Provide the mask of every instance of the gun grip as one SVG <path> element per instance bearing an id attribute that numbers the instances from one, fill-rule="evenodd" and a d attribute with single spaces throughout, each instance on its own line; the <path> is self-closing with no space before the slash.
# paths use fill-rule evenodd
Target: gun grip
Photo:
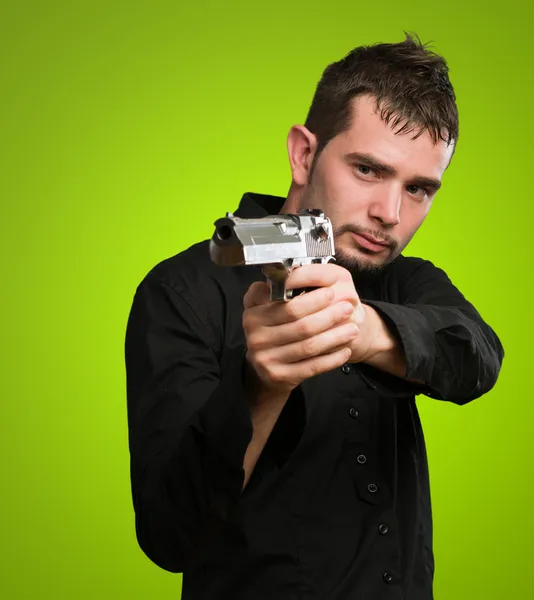
<path id="1" fill-rule="evenodd" d="M 270 301 L 287 301 L 301 294 L 312 291 L 319 288 L 315 287 L 300 288 L 293 290 L 286 289 L 286 283 L 290 269 L 281 264 L 277 264 L 273 265 L 265 265 L 262 269 L 262 271 L 270 283 Z"/>
<path id="2" fill-rule="evenodd" d="M 273 264 L 263 265 L 262 272 L 269 282 L 270 286 L 270 301 L 288 301 L 292 296 L 292 290 L 286 290 L 286 283 L 289 273 L 289 268 L 282 263 L 277 263 Z"/>
<path id="3" fill-rule="evenodd" d="M 291 299 L 293 295 L 293 290 L 286 289 L 285 284 L 285 280 L 269 279 L 270 287 L 270 301 L 287 301 Z"/>

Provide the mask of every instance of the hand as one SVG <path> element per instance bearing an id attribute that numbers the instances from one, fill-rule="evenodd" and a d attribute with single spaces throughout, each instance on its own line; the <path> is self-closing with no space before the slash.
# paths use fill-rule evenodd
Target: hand
<path id="1" fill-rule="evenodd" d="M 322 288 L 296 297 L 287 302 L 270 302 L 268 283 L 257 282 L 250 287 L 244 298 L 243 327 L 247 343 L 247 359 L 264 389 L 277 393 L 288 393 L 306 379 L 336 368 L 347 362 L 352 353 L 350 343 L 360 334 L 355 313 L 359 301 L 352 285 L 352 293 L 345 278 L 350 273 L 334 265 L 312 265 L 299 268 L 292 272 L 287 283 L 290 288 L 318 286 Z"/>
<path id="2" fill-rule="evenodd" d="M 333 303 L 340 302 L 349 302 L 354 309 L 345 322 L 353 322 L 357 328 L 357 333 L 350 343 L 351 354 L 346 362 L 357 363 L 364 363 L 401 378 L 405 378 L 406 372 L 406 361 L 403 349 L 381 316 L 370 306 L 361 302 L 355 288 L 351 274 L 344 268 L 334 264 L 302 266 L 292 272 L 287 281 L 288 287 L 293 289 L 303 287 L 326 287 L 334 292 Z M 424 384 L 421 380 L 408 379 L 411 383 Z"/>
<path id="3" fill-rule="evenodd" d="M 333 302 L 347 302 L 352 306 L 353 310 L 347 318 L 347 323 L 352 322 L 357 328 L 357 334 L 350 343 L 351 355 L 347 362 L 365 362 L 377 353 L 387 351 L 393 342 L 389 332 L 381 318 L 372 307 L 362 303 L 355 288 L 352 276 L 348 270 L 336 264 L 331 263 L 302 266 L 292 271 L 287 281 L 287 287 L 291 289 L 297 289 L 301 287 L 318 287 L 331 289 L 334 295 Z"/>

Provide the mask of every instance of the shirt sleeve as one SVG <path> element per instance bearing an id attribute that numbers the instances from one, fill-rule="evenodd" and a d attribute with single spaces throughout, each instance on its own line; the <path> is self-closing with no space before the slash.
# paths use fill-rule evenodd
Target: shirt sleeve
<path id="1" fill-rule="evenodd" d="M 244 478 L 243 459 L 252 434 L 252 424 L 243 386 L 244 347 L 228 348 L 221 364 L 195 311 L 171 285 L 148 274 L 136 291 L 126 329 L 125 350 L 131 483 L 137 540 L 142 550 L 158 566 L 172 572 L 181 572 L 196 561 L 219 532 L 240 498 Z"/>
<path id="2" fill-rule="evenodd" d="M 363 366 L 363 374 L 374 387 L 382 387 L 386 391 L 403 394 L 409 391 L 416 394 L 421 393 L 433 398 L 464 404 L 481 396 L 494 388 L 504 359 L 504 349 L 496 333 L 483 319 L 474 307 L 453 284 L 445 272 L 428 261 L 413 259 L 414 263 L 400 278 L 400 303 L 391 303 L 380 301 L 364 301 L 375 309 L 387 323 L 403 348 L 407 367 L 406 378 L 424 381 L 426 385 L 416 385 L 392 376 L 379 376 L 378 371 L 367 365 Z"/>

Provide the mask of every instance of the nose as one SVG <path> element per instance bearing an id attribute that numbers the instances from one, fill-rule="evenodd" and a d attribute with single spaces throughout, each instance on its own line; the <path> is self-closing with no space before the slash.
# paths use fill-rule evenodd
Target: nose
<path id="1" fill-rule="evenodd" d="M 399 186 L 395 185 L 393 181 L 380 185 L 381 190 L 377 192 L 372 201 L 369 208 L 369 216 L 374 219 L 380 222 L 380 224 L 386 227 L 392 227 L 396 225 L 400 222 L 400 212 L 402 197 L 402 191 Z"/>

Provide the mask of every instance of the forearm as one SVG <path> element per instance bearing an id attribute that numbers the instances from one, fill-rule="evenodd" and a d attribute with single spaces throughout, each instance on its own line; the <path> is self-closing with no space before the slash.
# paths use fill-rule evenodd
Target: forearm
<path id="1" fill-rule="evenodd" d="M 243 457 L 252 435 L 248 422 L 248 410 L 236 382 L 239 372 L 237 364 L 233 376 L 218 385 L 209 399 L 186 421 L 180 418 L 180 408 L 187 399 L 182 395 L 161 392 L 153 399 L 160 408 L 151 410 L 142 424 L 131 430 L 131 457 L 132 483 L 138 540 L 142 549 L 156 565 L 173 572 L 181 572 L 197 562 L 211 542 L 219 536 L 229 516 L 239 502 L 243 478 Z M 148 398 L 139 398 L 135 405 L 140 406 L 148 402 Z M 178 421 L 183 422 L 178 428 L 174 427 Z M 162 419 L 163 413 L 170 418 Z M 191 394 L 198 399 L 200 395 Z"/>
<path id="2" fill-rule="evenodd" d="M 407 370 L 406 359 L 402 345 L 382 318 L 371 306 L 363 305 L 366 312 L 366 327 L 373 332 L 372 339 L 372 347 L 368 355 L 364 358 L 358 361 L 400 378 L 406 379 L 406 370 Z M 426 383 L 417 379 L 407 379 L 407 381 L 418 384 Z"/>
<path id="3" fill-rule="evenodd" d="M 413 391 L 435 398 L 465 404 L 488 392 L 496 382 L 503 356 L 502 345 L 494 332 L 470 305 L 464 303 L 462 307 L 418 304 L 403 305 L 379 301 L 371 301 L 371 319 L 381 318 L 380 334 L 375 337 L 376 351 L 370 353 L 366 363 L 395 376 L 393 380 L 385 384 L 388 389 L 396 387 L 394 379 L 398 378 L 401 388 L 407 382 L 419 386 Z M 390 332 L 389 345 L 383 327 Z M 400 355 L 395 353 L 395 345 Z"/>
<path id="4" fill-rule="evenodd" d="M 253 430 L 252 437 L 246 450 L 243 464 L 244 472 L 243 491 L 248 483 L 260 456 L 288 399 L 289 394 L 280 393 L 274 394 L 262 388 L 252 368 L 247 364 L 245 376 L 245 394 L 248 400 Z"/>

